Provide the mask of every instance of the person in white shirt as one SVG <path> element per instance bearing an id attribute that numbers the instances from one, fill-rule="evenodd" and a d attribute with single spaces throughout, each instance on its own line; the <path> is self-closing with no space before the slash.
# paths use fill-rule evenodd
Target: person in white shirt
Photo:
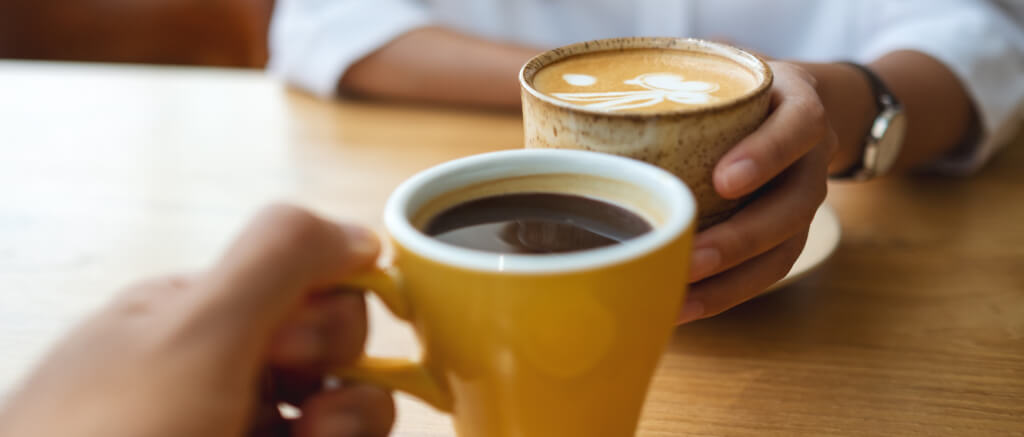
<path id="1" fill-rule="evenodd" d="M 772 63 L 778 78 L 773 113 L 759 130 L 741 142 L 716 170 L 716 187 L 726 195 L 741 195 L 776 179 L 766 193 L 734 218 L 700 234 L 696 247 L 718 253 L 694 259 L 694 297 L 683 310 L 686 319 L 710 316 L 747 299 L 786 272 L 803 243 L 810 214 L 821 201 L 827 169 L 843 169 L 853 161 L 875 112 L 864 73 L 855 67 L 828 62 L 834 59 L 853 59 L 868 64 L 906 105 L 910 130 L 898 162 L 904 168 L 931 166 L 959 172 L 975 169 L 991 155 L 1015 122 L 1024 87 L 1024 36 L 1012 19 L 1020 19 L 1024 4 L 942 0 L 901 1 L 779 0 L 755 3 L 736 0 L 615 2 L 611 0 L 436 0 L 424 3 L 396 0 L 278 0 L 271 70 L 324 97 L 344 92 L 367 96 L 511 107 L 519 105 L 514 71 L 539 48 L 606 36 L 637 34 L 673 34 L 726 38 L 769 55 L 801 61 Z M 353 363 L 361 356 L 367 330 L 365 304 L 360 293 L 325 292 L 322 286 L 374 264 L 380 245 L 370 231 L 350 225 L 330 223 L 294 207 L 276 206 L 262 212 L 213 267 L 198 274 L 159 278 L 137 284 L 88 319 L 56 346 L 21 386 L 0 405 L 0 436 L 285 436 L 307 437 L 386 436 L 396 415 L 388 392 L 362 384 L 323 388 L 322 372 Z M 286 421 L 276 408 L 281 401 L 302 406 L 301 417 Z M 750 159 L 746 178 L 732 174 L 734 164 Z"/>
<path id="2" fill-rule="evenodd" d="M 516 73 L 526 60 L 545 49 L 580 41 L 619 36 L 682 36 L 724 40 L 780 60 L 771 64 L 776 74 L 773 111 L 765 123 L 721 160 L 714 173 L 715 188 L 725 197 L 740 197 L 776 180 L 763 195 L 729 220 L 704 231 L 697 237 L 691 271 L 693 284 L 680 318 L 683 322 L 715 315 L 758 294 L 788 271 L 803 246 L 813 213 L 824 199 L 828 174 L 843 172 L 861 161 L 869 128 L 880 113 L 869 77 L 872 71 L 904 106 L 908 129 L 895 165 L 898 171 L 923 168 L 966 174 L 979 168 L 1020 124 L 1020 108 L 1024 93 L 1024 1 L 946 0 L 776 0 L 772 2 L 753 0 L 278 0 L 271 28 L 269 72 L 324 98 L 343 95 L 513 108 L 521 104 Z M 869 67 L 870 73 L 838 61 L 853 61 Z"/>

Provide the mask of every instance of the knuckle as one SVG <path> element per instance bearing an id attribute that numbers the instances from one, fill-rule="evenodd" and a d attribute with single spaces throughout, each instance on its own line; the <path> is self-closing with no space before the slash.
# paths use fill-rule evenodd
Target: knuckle
<path id="1" fill-rule="evenodd" d="M 838 152 L 840 147 L 837 133 L 830 127 L 827 133 L 826 145 L 827 161 L 830 162 L 832 161 Z"/>
<path id="2" fill-rule="evenodd" d="M 135 288 L 124 293 L 114 301 L 113 308 L 116 313 L 124 315 L 139 315 L 151 312 L 153 300 L 148 290 L 140 288 Z"/>
<path id="3" fill-rule="evenodd" d="M 805 68 L 794 63 L 779 61 L 769 63 L 777 73 L 788 74 L 792 75 L 807 83 L 816 89 L 818 86 L 818 79 Z"/>
<path id="4" fill-rule="evenodd" d="M 806 208 L 798 213 L 793 223 L 799 223 L 801 227 L 805 227 L 810 224 L 813 220 L 818 208 L 818 206 L 821 204 L 816 202 L 808 208 Z"/>
<path id="5" fill-rule="evenodd" d="M 194 281 L 197 275 L 181 274 L 177 274 L 173 275 L 169 275 L 159 279 L 159 284 L 162 285 L 161 289 L 172 290 L 180 290 L 189 287 Z"/>
<path id="6" fill-rule="evenodd" d="M 363 353 L 368 329 L 366 304 L 362 294 L 354 293 L 344 293 L 339 299 L 337 306 L 332 316 L 332 336 L 336 337 L 331 343 L 336 345 L 332 362 L 336 364 L 348 364 L 356 362 Z"/>
<path id="7" fill-rule="evenodd" d="M 746 152 L 766 170 L 772 169 L 776 173 L 782 170 L 797 158 L 796 151 L 802 145 L 802 140 L 792 132 L 765 131 L 763 135 L 759 135 L 756 141 L 745 143 Z"/>
<path id="8" fill-rule="evenodd" d="M 139 315 L 152 312 L 160 299 L 170 293 L 187 288 L 191 285 L 191 279 L 183 275 L 169 275 L 144 280 L 131 285 L 124 289 L 113 301 L 113 308 L 117 313 L 127 315 Z"/>
<path id="9" fill-rule="evenodd" d="M 800 227 L 794 226 L 790 230 L 794 235 L 812 222 L 820 206 L 825 200 L 827 193 L 827 184 L 823 181 L 820 183 L 814 183 L 813 191 L 808 193 L 807 201 L 799 207 L 795 209 L 792 223 Z"/>
<path id="10" fill-rule="evenodd" d="M 780 266 L 772 270 L 767 282 L 762 288 L 766 289 L 775 283 L 783 279 L 789 271 L 796 260 L 796 256 L 790 257 L 781 258 Z"/>
<path id="11" fill-rule="evenodd" d="M 261 214 L 261 216 L 274 223 L 278 224 L 291 226 L 296 225 L 305 226 L 317 220 L 312 214 L 302 208 L 289 204 L 280 203 L 267 206 Z"/>
<path id="12" fill-rule="evenodd" d="M 824 202 L 827 197 L 828 193 L 828 185 L 826 179 L 822 179 L 817 183 L 818 189 L 815 196 L 815 210 Z"/>
<path id="13" fill-rule="evenodd" d="M 813 216 L 813 211 L 816 211 L 819 205 L 824 202 L 824 201 L 827 196 L 828 189 L 827 180 L 824 178 L 821 179 L 813 183 L 813 190 L 811 194 L 811 208 L 808 208 L 812 211 L 811 216 Z"/>
<path id="14" fill-rule="evenodd" d="M 744 254 L 756 253 L 758 249 L 758 243 L 757 238 L 747 232 L 743 232 L 731 226 L 723 229 L 722 234 L 722 239 L 723 243 L 720 248 L 722 257 L 722 262 L 726 264 L 730 264 L 735 262 L 744 258 Z"/>
<path id="15" fill-rule="evenodd" d="M 803 236 L 795 236 L 778 248 L 779 252 L 773 259 L 775 265 L 769 269 L 770 273 L 766 287 L 782 279 L 790 270 L 798 258 L 802 251 L 806 241 L 805 235 Z"/>
<path id="16" fill-rule="evenodd" d="M 275 204 L 265 209 L 259 216 L 257 220 L 259 229 L 267 235 L 273 236 L 277 243 L 288 247 L 297 246 L 304 246 L 315 243 L 320 240 L 325 229 L 321 220 L 310 212 L 296 206 L 284 204 Z"/>
<path id="17" fill-rule="evenodd" d="M 801 253 L 806 243 L 807 234 L 806 230 L 799 235 L 792 238 L 786 248 L 785 255 L 783 258 L 785 264 L 785 268 L 782 274 L 785 275 Z"/>
<path id="18" fill-rule="evenodd" d="M 815 129 L 816 136 L 823 138 L 826 134 L 827 117 L 825 107 L 816 94 L 813 98 L 809 96 L 794 99 L 793 104 L 802 115 L 809 126 Z"/>
<path id="19" fill-rule="evenodd" d="M 815 196 L 812 205 L 813 206 L 807 216 L 806 220 L 808 223 L 812 221 L 818 210 L 825 201 L 827 197 L 828 190 L 827 183 L 822 183 L 821 187 Z"/>
<path id="20" fill-rule="evenodd" d="M 812 74 L 805 68 L 801 66 L 793 64 L 790 64 L 793 69 L 800 78 L 809 84 L 812 88 L 817 89 L 818 87 L 818 81 L 816 77 Z"/>
<path id="21" fill-rule="evenodd" d="M 790 144 L 783 138 L 775 137 L 771 137 L 766 140 L 766 158 L 772 163 L 774 168 L 780 170 L 787 164 L 792 161 L 792 158 L 788 152 Z"/>

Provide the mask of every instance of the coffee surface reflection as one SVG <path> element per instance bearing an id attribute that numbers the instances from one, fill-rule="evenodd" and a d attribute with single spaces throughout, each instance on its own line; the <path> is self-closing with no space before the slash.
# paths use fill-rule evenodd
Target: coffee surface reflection
<path id="1" fill-rule="evenodd" d="M 462 203 L 439 214 L 429 222 L 425 230 L 427 234 L 446 243 L 470 249 L 509 254 L 557 254 L 599 248 L 619 243 L 647 233 L 652 229 L 650 224 L 640 216 L 624 208 L 604 201 L 576 195 L 544 193 L 518 193 L 487 197 Z"/>

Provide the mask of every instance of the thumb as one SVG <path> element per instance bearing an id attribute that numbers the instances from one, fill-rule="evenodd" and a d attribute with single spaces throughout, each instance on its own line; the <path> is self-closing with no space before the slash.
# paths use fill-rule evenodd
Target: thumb
<path id="1" fill-rule="evenodd" d="M 367 385 L 355 385 L 335 390 L 321 392 L 307 400 L 302 406 L 302 417 L 293 424 L 292 435 L 296 437 L 383 437 L 389 434 L 395 418 L 395 407 L 390 394 L 378 388 Z"/>
<path id="2" fill-rule="evenodd" d="M 320 218 L 300 208 L 284 205 L 275 205 L 262 211 L 233 243 L 219 262 L 205 277 L 196 294 L 197 314 L 208 315 L 219 331 L 246 335 L 250 339 L 268 341 L 272 331 L 293 312 L 310 292 L 327 288 L 356 272 L 370 269 L 379 253 L 379 242 L 372 232 L 359 226 L 333 223 Z"/>

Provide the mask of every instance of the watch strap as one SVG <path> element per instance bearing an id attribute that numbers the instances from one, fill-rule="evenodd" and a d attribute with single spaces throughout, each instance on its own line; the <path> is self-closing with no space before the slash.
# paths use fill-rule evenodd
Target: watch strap
<path id="1" fill-rule="evenodd" d="M 860 71 L 868 81 L 874 96 L 877 109 L 880 113 L 885 105 L 885 99 L 891 98 L 891 93 L 880 77 L 872 70 L 864 65 L 852 62 L 842 62 L 842 64 L 850 66 Z"/>
<path id="2" fill-rule="evenodd" d="M 880 77 L 876 73 L 866 66 L 852 62 L 840 62 L 840 63 L 854 68 L 861 72 L 868 82 L 874 97 L 876 109 L 875 120 L 882 113 L 886 105 L 885 99 L 892 99 L 891 94 Z M 864 136 L 860 151 L 856 156 L 856 160 L 847 168 L 831 175 L 830 178 L 837 179 L 849 179 L 854 178 L 865 169 L 865 150 L 869 141 L 873 141 L 871 129 L 870 125 L 868 131 Z"/>

